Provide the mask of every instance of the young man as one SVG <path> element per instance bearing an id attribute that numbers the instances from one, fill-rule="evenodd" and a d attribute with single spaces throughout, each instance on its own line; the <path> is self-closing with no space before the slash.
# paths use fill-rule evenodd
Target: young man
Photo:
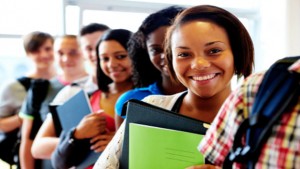
<path id="1" fill-rule="evenodd" d="M 23 42 L 24 48 L 28 59 L 33 63 L 32 69 L 24 76 L 12 81 L 10 81 L 2 85 L 2 89 L 0 92 L 0 138 L 7 134 L 11 136 L 5 136 L 10 141 L 0 140 L 1 158 L 7 158 L 2 160 L 4 160 L 10 163 L 16 163 L 19 168 L 18 161 L 7 161 L 14 157 L 9 155 L 18 155 L 18 146 L 14 147 L 17 140 L 17 134 L 22 124 L 22 120 L 20 118 L 18 114 L 22 104 L 25 98 L 32 79 L 51 79 L 56 75 L 56 71 L 54 67 L 54 58 L 53 45 L 54 41 L 53 37 L 49 34 L 44 32 L 35 31 L 30 33 L 25 36 Z M 7 137 L 13 136 L 15 141 Z M 11 152 L 13 148 L 15 148 L 16 152 Z"/>
<path id="2" fill-rule="evenodd" d="M 72 84 L 65 87 L 58 93 L 52 103 L 50 103 L 54 105 L 59 103 L 60 104 L 64 102 L 75 94 L 82 89 L 89 93 L 97 90 L 97 87 L 95 79 L 96 79 L 96 45 L 98 40 L 101 36 L 104 31 L 108 29 L 107 25 L 92 23 L 82 28 L 80 32 L 80 39 L 82 52 L 84 57 L 88 62 L 92 72 L 90 76 L 87 78 L 75 81 Z M 55 133 L 55 128 L 53 120 L 51 116 L 47 116 L 47 117 L 41 128 L 38 133 L 35 139 L 31 150 L 33 155 L 35 158 L 50 159 L 53 152 L 57 146 L 60 140 L 59 137 L 59 133 Z M 48 146 L 48 149 L 43 148 Z M 44 141 L 46 140 L 52 140 L 50 141 Z"/>
<path id="3" fill-rule="evenodd" d="M 33 81 L 27 95 L 26 102 L 24 102 L 19 115 L 23 118 L 22 131 L 22 137 L 21 141 L 20 150 L 21 167 L 25 169 L 42 168 L 42 169 L 50 167 L 50 163 L 44 162 L 40 163 L 40 161 L 34 159 L 31 153 L 31 147 L 37 133 L 44 120 L 45 120 L 49 110 L 48 106 L 58 92 L 65 86 L 75 81 L 83 79 L 89 76 L 84 66 L 84 62 L 85 58 L 83 57 L 79 42 L 77 36 L 71 35 L 65 35 L 55 40 L 55 58 L 58 63 L 59 67 L 62 71 L 56 77 L 51 79 L 50 81 L 41 79 L 36 81 Z M 41 150 L 46 149 L 50 147 L 43 147 Z"/>

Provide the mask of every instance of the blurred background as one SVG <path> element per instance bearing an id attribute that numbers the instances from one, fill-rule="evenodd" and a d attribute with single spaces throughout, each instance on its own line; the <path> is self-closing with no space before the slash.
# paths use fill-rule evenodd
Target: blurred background
<path id="1" fill-rule="evenodd" d="M 150 13 L 171 5 L 180 5 L 186 7 L 203 4 L 210 4 L 225 8 L 236 15 L 242 21 L 249 31 L 254 42 L 255 48 L 255 72 L 266 69 L 276 60 L 285 56 L 300 55 L 300 0 L 199 0 L 1 0 L 0 11 L 0 82 L 23 75 L 29 69 L 30 65 L 26 60 L 22 44 L 22 36 L 32 31 L 42 31 L 47 32 L 54 36 L 66 34 L 78 34 L 80 28 L 84 25 L 94 22 L 104 23 L 112 28 L 125 28 L 134 31 L 136 31 L 142 20 Z"/>

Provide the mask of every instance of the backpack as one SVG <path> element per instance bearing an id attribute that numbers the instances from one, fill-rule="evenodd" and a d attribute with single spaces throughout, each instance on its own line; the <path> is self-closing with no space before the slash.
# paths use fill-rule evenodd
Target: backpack
<path id="1" fill-rule="evenodd" d="M 300 57 L 289 57 L 279 60 L 274 64 L 270 68 L 266 73 L 259 88 L 254 101 L 252 110 L 248 118 L 244 120 L 238 129 L 235 135 L 232 149 L 226 157 L 223 166 L 225 168 L 232 168 L 233 162 L 244 164 L 247 164 L 247 168 L 251 169 L 254 168 L 261 152 L 260 152 L 262 147 L 270 135 L 273 125 L 280 120 L 281 115 L 296 104 L 300 93 L 300 82 L 299 84 L 300 77 L 298 73 L 288 71 L 288 67 L 298 60 Z M 242 143 L 243 138 L 245 138 L 246 143 L 245 147 Z"/>
<path id="2" fill-rule="evenodd" d="M 20 135 L 21 137 L 20 129 L 15 129 L 15 130 L 5 133 L 4 133 L 2 138 L 0 141 L 0 159 L 11 165 L 17 164 L 17 166 L 19 162 L 18 158 L 20 142 Z M 29 89 L 31 79 L 26 77 L 21 77 L 17 79 L 24 87 L 26 91 Z"/>

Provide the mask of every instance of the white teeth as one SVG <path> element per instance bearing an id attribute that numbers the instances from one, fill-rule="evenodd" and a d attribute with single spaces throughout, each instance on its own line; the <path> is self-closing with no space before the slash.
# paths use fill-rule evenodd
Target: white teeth
<path id="1" fill-rule="evenodd" d="M 193 79 L 199 81 L 207 80 L 211 79 L 215 77 L 215 74 L 211 74 L 209 75 L 201 76 L 197 76 L 195 77 L 194 75 Z"/>

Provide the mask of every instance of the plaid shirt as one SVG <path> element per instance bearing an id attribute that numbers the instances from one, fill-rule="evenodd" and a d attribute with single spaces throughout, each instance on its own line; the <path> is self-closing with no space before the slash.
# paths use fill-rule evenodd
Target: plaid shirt
<path id="1" fill-rule="evenodd" d="M 235 134 L 239 126 L 248 116 L 251 111 L 254 99 L 264 75 L 264 73 L 258 73 L 252 75 L 246 79 L 239 89 L 233 92 L 225 102 L 219 112 L 198 148 L 206 157 L 211 162 L 216 165 L 221 166 L 226 156 L 229 152 L 232 146 Z M 282 116 L 281 121 L 276 123 L 272 130 L 272 134 L 262 148 L 262 150 L 255 168 L 263 169 L 268 168 L 282 168 L 286 169 L 291 168 L 300 168 L 300 98 L 299 96 L 297 105 L 289 112 L 286 113 Z M 290 70 L 300 73 L 300 60 L 290 67 Z M 245 166 L 238 164 L 234 164 L 233 168 L 245 168 Z"/>

